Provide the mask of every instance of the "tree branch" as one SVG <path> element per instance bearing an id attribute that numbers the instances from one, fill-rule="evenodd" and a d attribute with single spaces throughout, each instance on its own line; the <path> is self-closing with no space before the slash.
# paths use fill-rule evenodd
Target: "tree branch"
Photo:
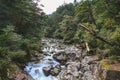
<path id="1" fill-rule="evenodd" d="M 100 40 L 108 44 L 113 46 L 114 45 L 119 46 L 120 48 L 120 44 L 118 44 L 115 42 L 113 42 L 100 35 L 96 33 L 93 29 L 89 28 L 82 24 L 80 24 L 78 25 L 84 28 L 84 29 L 88 31 L 91 35 Z"/>

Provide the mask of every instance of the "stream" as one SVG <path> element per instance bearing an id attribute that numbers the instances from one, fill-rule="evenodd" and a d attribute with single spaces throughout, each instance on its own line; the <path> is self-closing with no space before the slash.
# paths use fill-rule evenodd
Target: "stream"
<path id="1" fill-rule="evenodd" d="M 57 78 L 51 75 L 47 76 L 46 77 L 43 71 L 43 67 L 51 66 L 55 66 L 60 63 L 58 62 L 53 59 L 53 55 L 58 52 L 62 50 L 60 49 L 58 49 L 57 45 L 59 44 L 57 42 L 59 42 L 58 40 L 56 43 L 56 39 L 55 41 L 53 40 L 48 40 L 50 39 L 46 40 L 42 40 L 42 42 L 44 45 L 42 51 L 44 52 L 41 54 L 44 54 L 44 58 L 37 63 L 31 62 L 28 63 L 24 69 L 30 76 L 33 76 L 31 77 L 35 80 L 59 80 Z"/>

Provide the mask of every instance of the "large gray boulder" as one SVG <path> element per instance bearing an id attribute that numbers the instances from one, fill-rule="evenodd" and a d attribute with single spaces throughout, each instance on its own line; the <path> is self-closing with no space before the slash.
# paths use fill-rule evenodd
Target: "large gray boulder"
<path id="1" fill-rule="evenodd" d="M 65 64 L 66 63 L 68 58 L 67 59 L 67 54 L 64 52 L 59 52 L 53 55 L 53 57 L 54 59 L 62 64 Z"/>
<path id="2" fill-rule="evenodd" d="M 78 76 L 79 78 L 79 73 L 80 63 L 78 62 L 69 62 L 67 65 L 67 74 L 71 74 L 71 76 L 73 76 L 77 78 Z"/>

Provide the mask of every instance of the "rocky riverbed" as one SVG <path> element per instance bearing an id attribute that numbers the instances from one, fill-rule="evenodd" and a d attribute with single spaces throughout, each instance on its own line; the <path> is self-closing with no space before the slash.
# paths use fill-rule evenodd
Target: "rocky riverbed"
<path id="1" fill-rule="evenodd" d="M 35 80 L 120 80 L 120 77 L 118 75 L 120 75 L 120 72 L 112 71 L 103 69 L 102 65 L 100 63 L 100 59 L 94 56 L 88 56 L 89 53 L 79 45 L 75 46 L 76 45 L 64 45 L 62 41 L 63 40 L 49 39 L 44 39 L 43 38 L 42 43 L 44 46 L 42 48 L 43 53 L 42 53 L 38 55 L 40 56 L 36 55 L 37 59 L 36 58 L 35 60 L 35 56 L 32 60 L 34 61 L 33 62 L 29 62 L 26 66 L 24 70 Z M 112 73 L 117 74 L 113 76 Z M 110 78 L 108 77 L 111 76 L 112 74 L 112 77 Z M 36 61 L 37 60 L 37 63 L 36 62 Z"/>

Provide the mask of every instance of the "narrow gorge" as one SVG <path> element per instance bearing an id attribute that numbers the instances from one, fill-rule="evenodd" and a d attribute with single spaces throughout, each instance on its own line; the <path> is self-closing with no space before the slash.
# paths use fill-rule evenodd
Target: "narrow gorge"
<path id="1" fill-rule="evenodd" d="M 36 53 L 36 57 L 34 57 L 32 58 L 32 62 L 27 63 L 26 67 L 24 69 L 31 77 L 32 75 L 33 80 L 120 80 L 120 76 L 119 78 L 120 72 L 118 71 L 105 70 L 100 63 L 100 59 L 95 56 L 88 55 L 87 51 L 84 49 L 83 51 L 80 45 L 67 45 L 63 44 L 63 41 L 61 40 L 46 38 L 44 39 L 43 39 L 41 43 L 45 46 L 42 47 L 42 54 L 40 53 Z M 38 59 L 34 59 L 37 57 L 39 57 Z"/>

